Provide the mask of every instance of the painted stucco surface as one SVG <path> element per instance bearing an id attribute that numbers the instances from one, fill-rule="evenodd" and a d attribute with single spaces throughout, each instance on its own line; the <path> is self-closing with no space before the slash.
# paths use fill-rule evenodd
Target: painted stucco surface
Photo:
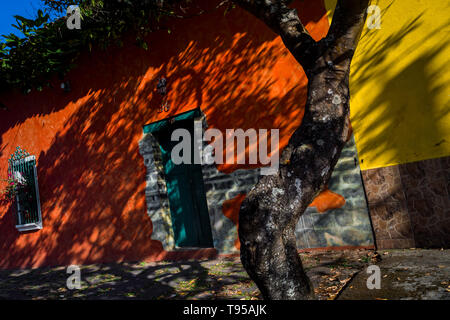
<path id="1" fill-rule="evenodd" d="M 280 147 L 285 146 L 290 136 L 301 121 L 306 94 L 306 79 L 302 70 L 285 48 L 280 39 L 259 21 L 240 9 L 233 10 L 226 17 L 221 10 L 214 10 L 216 3 L 205 1 L 211 8 L 209 13 L 190 19 L 188 29 L 186 20 L 174 22 L 170 34 L 164 30 L 148 35 L 149 51 L 138 48 L 130 41 L 126 41 L 124 47 L 103 51 L 94 49 L 92 53 L 84 53 L 78 63 L 78 67 L 68 74 L 72 90 L 66 94 L 59 88 L 60 80 L 53 81 L 53 87 L 29 94 L 9 93 L 0 97 L 10 111 L 0 111 L 0 172 L 6 172 L 7 160 L 17 144 L 36 156 L 42 209 L 43 230 L 21 234 L 14 228 L 14 216 L 11 206 L 0 207 L 0 268 L 33 267 L 59 264 L 162 259 L 170 255 L 162 247 L 161 241 L 152 239 L 153 225 L 148 215 L 146 199 L 146 166 L 139 147 L 143 125 L 185 111 L 200 107 L 206 115 L 210 126 L 223 130 L 227 128 L 280 128 Z M 320 39 L 326 32 L 328 24 L 323 5 L 298 2 L 303 8 L 299 12 L 313 36 Z M 166 76 L 171 87 L 168 96 L 171 107 L 168 113 L 157 113 L 161 100 L 156 91 L 156 78 Z M 240 167 L 220 168 L 230 172 Z"/>
<path id="2" fill-rule="evenodd" d="M 361 168 L 363 170 L 446 156 L 450 156 L 450 66 L 449 62 L 450 48 L 448 35 L 450 26 L 448 14 L 450 7 L 450 1 L 432 0 L 425 1 L 417 0 L 372 0 L 371 4 L 378 5 L 381 10 L 381 29 L 370 29 L 366 26 L 352 62 L 352 70 L 350 79 L 351 101 L 351 119 L 354 130 Z M 337 0 L 325 0 L 326 6 L 330 14 Z"/>

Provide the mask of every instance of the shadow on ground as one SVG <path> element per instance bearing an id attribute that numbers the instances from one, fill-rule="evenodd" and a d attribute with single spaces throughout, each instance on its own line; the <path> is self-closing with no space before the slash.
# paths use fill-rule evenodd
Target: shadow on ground
<path id="1" fill-rule="evenodd" d="M 230 299 L 249 300 L 262 299 L 255 284 L 249 278 L 242 266 L 238 257 L 212 260 L 206 260 L 167 262 L 146 262 L 103 264 L 86 265 L 81 267 L 81 289 L 69 290 L 66 284 L 68 276 L 65 266 L 58 267 L 18 270 L 6 270 L 0 271 L 0 299 L 28 299 L 32 300 L 47 299 L 155 299 Z M 376 252 L 365 250 L 351 250 L 308 253 L 301 254 L 305 269 L 314 286 L 316 294 L 319 299 L 334 299 L 339 292 L 354 275 L 365 268 L 367 264 L 377 257 Z"/>
<path id="2" fill-rule="evenodd" d="M 24 299 L 29 300 L 52 299 L 109 300 L 126 299 L 178 299 L 211 300 L 217 299 L 252 300 L 261 299 L 258 289 L 243 268 L 238 257 L 209 260 L 166 262 L 148 262 L 101 264 L 81 266 L 82 289 L 69 290 L 66 285 L 67 278 L 66 267 L 62 267 L 0 271 L 0 299 Z M 301 253 L 303 264 L 314 287 L 317 298 L 321 300 L 372 300 L 427 299 L 450 300 L 450 261 L 449 250 L 437 250 L 405 249 L 376 252 L 369 250 L 354 250 Z M 381 270 L 381 289 L 368 290 L 366 283 L 369 276 L 366 272 L 367 265 L 377 264 Z"/>

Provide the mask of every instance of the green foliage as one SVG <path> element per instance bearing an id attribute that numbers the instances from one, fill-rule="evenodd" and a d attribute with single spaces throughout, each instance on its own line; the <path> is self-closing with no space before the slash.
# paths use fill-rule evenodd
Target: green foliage
<path id="1" fill-rule="evenodd" d="M 29 198 L 30 194 L 30 189 L 25 175 L 22 172 L 19 178 L 16 176 L 12 168 L 13 163 L 24 159 L 30 155 L 27 151 L 18 146 L 15 151 L 11 156 L 9 160 L 8 179 L 2 179 L 6 184 L 5 189 L 1 192 L 0 203 L 4 204 L 12 202 L 15 200 L 16 196 L 22 193 Z"/>
<path id="2" fill-rule="evenodd" d="M 174 15 L 173 7 L 182 0 L 111 0 L 107 1 L 97 0 L 81 0 L 77 1 L 59 0 L 42 0 L 48 12 L 39 10 L 35 19 L 29 19 L 19 16 L 15 16 L 17 24 L 12 25 L 23 33 L 23 38 L 12 34 L 2 36 L 6 39 L 0 43 L 0 92 L 17 86 L 26 93 L 33 89 L 42 90 L 43 86 L 49 85 L 49 80 L 54 74 L 62 76 L 73 67 L 78 55 L 84 50 L 91 50 L 95 46 L 106 48 L 112 44 L 121 46 L 124 33 L 131 32 L 136 36 L 136 44 L 148 51 L 148 45 L 143 39 L 150 32 L 159 28 L 161 17 Z M 74 4 L 80 6 L 81 20 L 81 29 L 68 30 L 65 17 L 50 21 L 49 13 L 65 14 L 68 6 Z"/>
<path id="3" fill-rule="evenodd" d="M 4 204 L 13 202 L 16 198 L 16 196 L 22 193 L 28 194 L 29 187 L 27 182 L 25 178 L 19 181 L 15 179 L 11 176 L 6 180 L 4 180 L 7 184 L 5 188 L 2 192 L 2 196 L 0 199 L 0 203 Z"/>

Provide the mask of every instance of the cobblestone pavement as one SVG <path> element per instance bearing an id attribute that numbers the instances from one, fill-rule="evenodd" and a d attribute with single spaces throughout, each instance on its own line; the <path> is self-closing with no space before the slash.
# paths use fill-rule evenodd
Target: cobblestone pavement
<path id="1" fill-rule="evenodd" d="M 0 270 L 0 299 L 112 299 L 261 299 L 257 287 L 249 278 L 242 266 L 238 257 L 209 260 L 196 260 L 169 262 L 141 262 L 86 265 L 81 267 L 82 289 L 69 290 L 66 285 L 67 275 L 65 266 L 60 267 L 19 270 Z M 406 260 L 397 265 L 389 264 L 390 258 L 385 260 L 389 255 L 380 255 L 372 250 L 347 250 L 307 253 L 301 253 L 304 266 L 314 286 L 317 297 L 322 300 L 339 298 L 356 299 L 384 297 L 380 295 L 369 296 L 373 290 L 368 290 L 364 283 L 368 276 L 365 272 L 368 265 L 378 263 L 381 267 L 382 271 L 391 279 L 390 273 L 383 271 L 390 266 L 394 268 L 415 268 L 416 263 L 429 259 L 429 250 L 400 250 L 411 254 L 400 255 Z M 438 262 L 429 261 L 435 267 L 425 272 L 427 268 L 423 266 L 424 278 L 419 282 L 427 286 L 428 279 L 439 287 L 439 292 L 448 291 L 448 283 L 442 284 L 444 278 L 448 279 L 448 257 L 439 263 L 447 263 L 445 270 Z M 408 292 L 408 286 L 416 286 L 415 282 L 404 282 L 403 292 Z M 425 296 L 410 296 L 414 298 L 424 298 L 429 296 L 424 292 Z M 403 272 L 402 277 L 407 275 L 406 271 L 393 271 L 388 272 Z M 441 255 L 447 257 L 448 250 Z M 359 280 L 364 286 L 357 285 Z M 387 279 L 382 279 L 382 285 Z M 447 273 L 436 275 L 440 272 Z M 383 261 L 379 262 L 381 256 Z"/>

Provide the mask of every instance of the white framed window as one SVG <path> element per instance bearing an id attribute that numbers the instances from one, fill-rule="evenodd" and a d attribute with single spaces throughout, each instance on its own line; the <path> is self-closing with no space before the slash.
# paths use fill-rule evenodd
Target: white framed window
<path id="1" fill-rule="evenodd" d="M 42 229 L 42 220 L 37 172 L 35 156 L 29 156 L 19 159 L 11 159 L 9 162 L 9 173 L 13 176 L 15 181 L 21 185 L 16 195 L 16 227 L 20 232 Z"/>

